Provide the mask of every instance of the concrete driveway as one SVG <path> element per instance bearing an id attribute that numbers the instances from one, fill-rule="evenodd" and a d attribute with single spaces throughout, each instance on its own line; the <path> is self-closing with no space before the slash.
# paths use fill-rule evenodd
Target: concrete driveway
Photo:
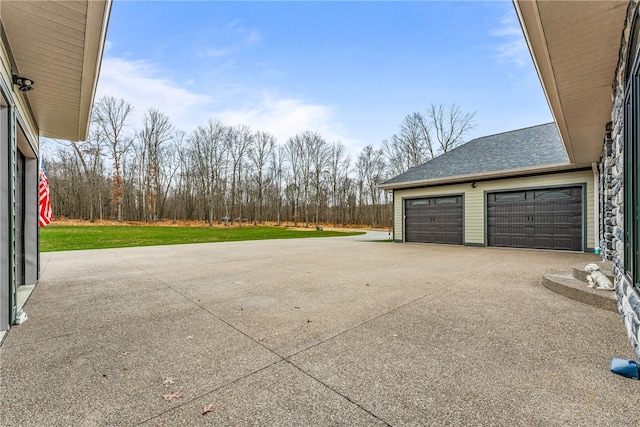
<path id="1" fill-rule="evenodd" d="M 633 358 L 620 316 L 556 295 L 539 284 L 544 271 L 598 259 L 594 255 L 554 252 L 372 242 L 351 237 L 205 244 L 42 254 L 43 276 L 25 309 L 30 319 L 12 329 L 0 350 L 0 424 L 15 426 L 143 425 L 148 426 L 337 426 L 424 426 L 428 425 L 475 426 L 632 426 L 638 423 L 640 382 L 613 375 L 608 371 L 610 356 Z"/>

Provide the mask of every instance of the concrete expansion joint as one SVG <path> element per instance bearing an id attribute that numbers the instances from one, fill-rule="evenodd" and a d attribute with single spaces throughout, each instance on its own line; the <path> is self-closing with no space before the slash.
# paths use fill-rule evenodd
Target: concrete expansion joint
<path id="1" fill-rule="evenodd" d="M 164 411 L 162 411 L 147 419 L 136 424 L 136 426 L 146 425 L 155 419 L 162 417 L 164 415 L 174 411 L 177 409 L 224 389 L 274 366 L 282 362 L 282 360 L 281 359 L 246 374 L 224 384 L 188 399 L 181 400 L 179 403 Z"/>
<path id="2" fill-rule="evenodd" d="M 387 426 L 392 426 L 390 424 L 379 416 L 364 407 L 359 403 L 350 398 L 321 380 L 317 378 L 307 371 L 298 366 L 294 363 L 289 360 L 284 360 L 288 363 L 293 367 L 298 370 L 302 373 L 315 381 L 334 393 L 338 395 L 350 403 L 356 406 L 374 418 L 385 424 Z"/>
<path id="3" fill-rule="evenodd" d="M 427 293 L 411 301 L 384 313 L 343 331 L 317 343 L 294 353 L 288 356 L 284 356 L 268 346 L 260 340 L 240 329 L 230 322 L 183 294 L 161 279 L 155 276 L 145 272 L 158 281 L 197 307 L 231 328 L 246 337 L 272 354 L 277 357 L 276 361 L 239 377 L 234 380 L 189 399 L 182 401 L 177 405 L 142 422 L 136 425 L 143 425 L 163 415 L 223 389 L 259 373 L 280 363 L 286 363 L 311 379 L 360 409 L 387 426 L 392 426 L 388 422 L 364 407 L 360 404 L 316 377 L 293 362 L 291 358 L 313 348 L 326 343 L 344 334 L 416 302 L 433 294 L 434 292 Z"/>

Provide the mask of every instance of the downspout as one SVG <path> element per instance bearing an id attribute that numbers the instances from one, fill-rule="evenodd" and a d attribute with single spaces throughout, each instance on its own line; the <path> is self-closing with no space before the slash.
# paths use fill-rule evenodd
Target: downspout
<path id="1" fill-rule="evenodd" d="M 601 250 L 600 247 L 600 202 L 600 181 L 599 177 L 600 175 L 597 161 L 592 163 L 593 179 L 593 216 L 594 230 L 593 234 L 594 240 L 595 246 L 594 244 L 595 253 L 599 255 Z"/>

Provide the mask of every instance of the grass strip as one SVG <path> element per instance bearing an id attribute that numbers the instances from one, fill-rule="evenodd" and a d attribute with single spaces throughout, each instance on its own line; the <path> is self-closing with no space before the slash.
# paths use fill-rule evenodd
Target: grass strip
<path id="1" fill-rule="evenodd" d="M 363 234 L 365 232 L 348 232 L 328 230 L 317 230 L 313 228 L 306 230 L 266 226 L 249 226 L 233 228 L 185 227 L 139 226 L 82 226 L 50 225 L 40 229 L 40 249 L 43 252 L 130 247 L 200 243 L 277 239 L 315 238 L 320 237 L 351 236 Z"/>

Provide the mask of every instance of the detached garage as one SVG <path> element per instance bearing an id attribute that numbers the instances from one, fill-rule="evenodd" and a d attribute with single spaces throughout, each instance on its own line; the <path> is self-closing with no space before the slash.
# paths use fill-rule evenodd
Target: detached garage
<path id="1" fill-rule="evenodd" d="M 594 251 L 595 245 L 594 179 L 598 179 L 591 166 L 570 164 L 554 123 L 547 124 L 475 139 L 383 183 L 381 187 L 393 193 L 394 207 L 393 234 L 395 242 L 408 242 L 583 251 Z"/>

